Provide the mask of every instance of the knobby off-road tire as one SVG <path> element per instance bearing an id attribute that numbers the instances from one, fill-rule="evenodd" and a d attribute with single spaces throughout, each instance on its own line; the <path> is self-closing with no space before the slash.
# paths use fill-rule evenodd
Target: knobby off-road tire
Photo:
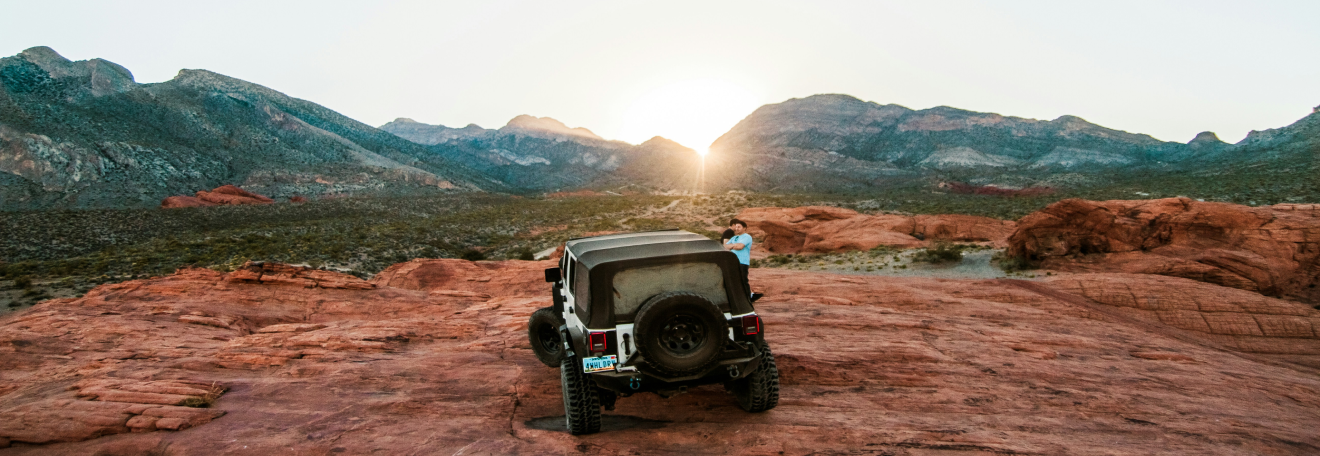
<path id="1" fill-rule="evenodd" d="M 592 434 L 599 431 L 601 423 L 601 410 L 597 388 L 583 371 L 577 356 L 563 358 L 561 366 L 561 383 L 563 394 L 567 427 L 572 435 Z"/>
<path id="2" fill-rule="evenodd" d="M 767 343 L 761 342 L 760 347 L 764 354 L 764 358 L 756 370 L 742 379 L 734 381 L 731 388 L 734 394 L 739 407 L 748 412 L 761 412 L 769 410 L 776 406 L 779 398 L 779 375 L 774 358 Z"/>
<path id="3" fill-rule="evenodd" d="M 636 315 L 634 330 L 637 338 L 637 349 L 651 367 L 662 374 L 677 377 L 695 374 L 707 370 L 716 363 L 727 338 L 727 322 L 718 307 L 700 295 L 688 292 L 667 292 L 655 296 L 644 302 Z"/>
<path id="4" fill-rule="evenodd" d="M 549 367 L 560 367 L 564 352 L 563 341 L 558 329 L 563 324 L 560 320 L 560 316 L 556 315 L 553 308 L 547 307 L 536 310 L 531 316 L 528 325 L 528 334 L 531 347 L 538 360 Z"/>

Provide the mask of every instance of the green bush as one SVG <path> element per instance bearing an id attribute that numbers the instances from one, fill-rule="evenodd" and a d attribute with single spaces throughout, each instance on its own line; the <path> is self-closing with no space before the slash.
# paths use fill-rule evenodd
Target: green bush
<path id="1" fill-rule="evenodd" d="M 960 262 L 964 251 L 976 247 L 971 245 L 953 244 L 941 241 L 936 243 L 934 247 L 924 249 L 916 253 L 911 259 L 915 262 L 942 263 L 956 262 Z"/>
<path id="2" fill-rule="evenodd" d="M 485 255 L 481 251 L 474 249 L 468 249 L 463 251 L 460 255 L 461 259 L 472 261 L 480 261 L 486 259 Z"/>
<path id="3" fill-rule="evenodd" d="M 1014 257 L 1008 255 L 1004 252 L 998 252 L 992 257 L 991 262 L 1006 272 L 1015 272 L 1038 269 L 1039 265 L 1025 258 Z"/>

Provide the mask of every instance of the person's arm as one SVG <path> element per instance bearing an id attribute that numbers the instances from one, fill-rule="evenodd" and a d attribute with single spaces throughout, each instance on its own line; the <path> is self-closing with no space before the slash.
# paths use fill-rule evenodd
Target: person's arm
<path id="1" fill-rule="evenodd" d="M 746 245 L 751 243 L 749 242 L 746 243 L 740 242 L 739 243 L 725 244 L 725 250 L 742 250 L 748 246 Z M 737 240 L 741 240 L 742 236 L 746 236 L 750 239 L 750 235 L 742 235 L 731 239 L 730 241 Z"/>

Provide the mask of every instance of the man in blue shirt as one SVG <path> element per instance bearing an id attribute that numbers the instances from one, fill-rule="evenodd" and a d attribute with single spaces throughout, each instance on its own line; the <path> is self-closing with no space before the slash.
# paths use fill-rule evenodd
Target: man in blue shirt
<path id="1" fill-rule="evenodd" d="M 748 278 L 750 263 L 750 253 L 753 242 L 752 237 L 746 233 L 746 223 L 736 218 L 729 222 L 730 227 L 734 232 L 734 236 L 723 244 L 724 249 L 731 251 L 736 255 L 740 263 L 741 275 L 742 283 L 749 296 L 755 296 L 751 291 Z"/>

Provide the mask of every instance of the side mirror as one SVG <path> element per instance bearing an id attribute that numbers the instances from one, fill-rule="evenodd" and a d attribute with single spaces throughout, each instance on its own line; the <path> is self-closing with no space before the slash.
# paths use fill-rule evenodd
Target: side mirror
<path id="1" fill-rule="evenodd" d="M 561 278 L 561 273 L 560 268 L 548 268 L 544 270 L 545 281 L 551 283 L 559 281 Z"/>

